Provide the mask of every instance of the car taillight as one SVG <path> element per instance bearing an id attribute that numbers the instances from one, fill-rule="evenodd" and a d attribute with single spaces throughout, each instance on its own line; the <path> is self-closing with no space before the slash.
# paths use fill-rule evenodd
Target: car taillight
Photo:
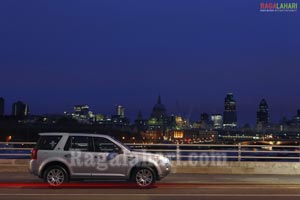
<path id="1" fill-rule="evenodd" d="M 31 154 L 31 159 L 36 160 L 37 159 L 38 149 L 32 149 Z"/>

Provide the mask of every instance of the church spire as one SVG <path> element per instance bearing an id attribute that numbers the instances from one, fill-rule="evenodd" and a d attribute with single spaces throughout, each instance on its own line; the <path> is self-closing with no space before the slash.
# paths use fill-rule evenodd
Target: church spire
<path id="1" fill-rule="evenodd" d="M 157 102 L 157 104 L 161 104 L 161 98 L 160 94 L 159 94 Z"/>

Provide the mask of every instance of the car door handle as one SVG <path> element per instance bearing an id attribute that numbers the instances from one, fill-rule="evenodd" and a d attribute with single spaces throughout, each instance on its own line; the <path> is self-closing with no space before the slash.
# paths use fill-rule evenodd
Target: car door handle
<path id="1" fill-rule="evenodd" d="M 63 156 L 66 158 L 70 158 L 71 156 L 71 154 L 67 154 Z"/>

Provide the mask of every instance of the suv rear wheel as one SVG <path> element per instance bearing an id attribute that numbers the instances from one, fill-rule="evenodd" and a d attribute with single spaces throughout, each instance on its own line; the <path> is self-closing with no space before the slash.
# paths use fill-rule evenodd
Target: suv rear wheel
<path id="1" fill-rule="evenodd" d="M 51 166 L 47 168 L 44 174 L 44 178 L 43 176 L 44 182 L 46 182 L 51 186 L 59 186 L 63 184 L 64 183 L 68 182 L 69 180 L 68 174 L 65 168 L 60 166 Z"/>
<path id="2" fill-rule="evenodd" d="M 133 172 L 131 181 L 135 183 L 138 187 L 145 188 L 151 187 L 155 182 L 156 179 L 154 171 L 150 168 L 146 168 L 142 167 L 140 168 L 135 168 Z"/>

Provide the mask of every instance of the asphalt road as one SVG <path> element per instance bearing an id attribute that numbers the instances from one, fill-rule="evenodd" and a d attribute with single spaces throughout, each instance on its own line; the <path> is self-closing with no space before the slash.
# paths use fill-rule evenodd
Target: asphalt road
<path id="1" fill-rule="evenodd" d="M 190 200 L 194 199 L 209 200 L 213 199 L 220 200 L 235 200 L 242 199 L 246 200 L 251 199 L 259 200 L 296 199 L 300 199 L 300 177 L 294 176 L 258 175 L 212 175 L 190 174 L 172 174 L 162 181 L 157 183 L 156 187 L 149 189 L 139 189 L 130 187 L 126 187 L 126 183 L 118 182 L 114 183 L 108 182 L 74 182 L 74 186 L 70 187 L 55 189 L 42 185 L 39 179 L 26 173 L 0 173 L 0 199 L 10 200 L 11 199 L 38 200 L 44 199 L 55 200 L 59 199 L 70 200 L 82 200 L 86 199 L 91 200 L 98 199 L 112 200 L 117 199 L 144 200 L 161 199 L 165 200 L 172 199 L 186 199 Z"/>

